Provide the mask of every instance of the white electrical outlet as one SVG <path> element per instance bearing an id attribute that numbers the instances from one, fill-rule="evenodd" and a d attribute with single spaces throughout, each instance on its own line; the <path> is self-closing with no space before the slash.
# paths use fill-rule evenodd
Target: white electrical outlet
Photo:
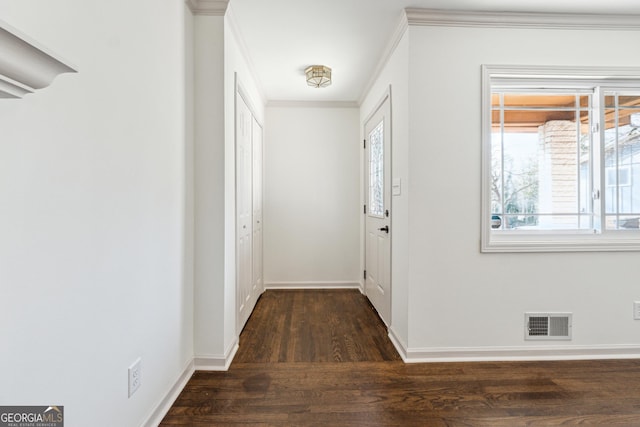
<path id="1" fill-rule="evenodd" d="M 640 301 L 635 301 L 633 305 L 634 313 L 634 319 L 636 320 L 640 320 Z"/>
<path id="2" fill-rule="evenodd" d="M 141 384 L 141 358 L 138 358 L 128 369 L 128 396 L 131 397 L 137 390 Z"/>

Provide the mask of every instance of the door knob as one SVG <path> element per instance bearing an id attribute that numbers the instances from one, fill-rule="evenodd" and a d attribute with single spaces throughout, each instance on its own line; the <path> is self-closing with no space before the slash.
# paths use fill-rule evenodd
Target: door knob
<path id="1" fill-rule="evenodd" d="M 378 229 L 380 230 L 378 231 L 383 231 L 387 233 L 389 233 L 389 228 L 390 227 L 386 226 Z"/>

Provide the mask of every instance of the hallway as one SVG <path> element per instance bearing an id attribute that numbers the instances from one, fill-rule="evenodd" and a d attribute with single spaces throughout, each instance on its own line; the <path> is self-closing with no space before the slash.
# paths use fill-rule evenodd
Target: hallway
<path id="1" fill-rule="evenodd" d="M 357 290 L 271 290 L 264 293 L 240 337 L 240 347 L 233 363 L 270 363 L 315 362 L 380 362 L 401 360 L 387 336 L 386 328 L 377 316 L 366 298 Z"/>
<path id="2" fill-rule="evenodd" d="M 262 295 L 240 338 L 240 348 L 228 372 L 196 372 L 162 422 L 160 426 L 212 426 L 235 425 L 290 426 L 451 426 L 608 425 L 631 426 L 640 424 L 640 360 L 545 362 L 507 362 L 403 364 L 386 336 L 386 330 L 364 296 L 355 290 L 269 290 Z"/>

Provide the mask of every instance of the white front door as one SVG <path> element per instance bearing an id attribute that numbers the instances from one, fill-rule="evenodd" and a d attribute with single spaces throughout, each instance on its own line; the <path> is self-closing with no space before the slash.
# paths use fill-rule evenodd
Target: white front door
<path id="1" fill-rule="evenodd" d="M 390 139 L 390 103 L 388 95 L 365 124 L 365 164 L 366 208 L 365 275 L 365 293 L 387 326 L 391 319 L 391 253 L 390 249 L 391 223 L 390 218 L 391 212 Z"/>

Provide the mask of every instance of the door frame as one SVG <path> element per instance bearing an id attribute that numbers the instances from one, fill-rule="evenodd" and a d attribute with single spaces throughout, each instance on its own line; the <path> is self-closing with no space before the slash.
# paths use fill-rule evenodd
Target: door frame
<path id="1" fill-rule="evenodd" d="M 363 276 L 362 280 L 361 291 L 366 297 L 366 254 L 367 246 L 366 242 L 367 236 L 367 213 L 363 208 L 369 204 L 368 195 L 369 176 L 366 175 L 368 170 L 367 163 L 369 160 L 365 154 L 366 150 L 363 144 L 361 171 L 362 187 L 362 200 L 363 212 L 361 226 L 361 263 Z M 391 186 L 393 183 L 393 122 L 392 87 L 390 84 L 380 98 L 374 105 L 370 112 L 361 123 L 362 129 L 363 143 L 368 137 L 366 130 L 367 124 L 388 101 L 389 119 L 387 124 L 389 132 L 389 152 L 385 154 L 389 156 L 389 173 Z M 389 221 L 390 225 L 389 242 L 389 291 L 390 295 L 389 319 L 382 319 L 386 324 L 387 327 L 391 327 L 393 315 L 393 262 L 393 232 L 394 228 L 393 219 L 393 191 L 390 187 L 389 208 Z"/>

